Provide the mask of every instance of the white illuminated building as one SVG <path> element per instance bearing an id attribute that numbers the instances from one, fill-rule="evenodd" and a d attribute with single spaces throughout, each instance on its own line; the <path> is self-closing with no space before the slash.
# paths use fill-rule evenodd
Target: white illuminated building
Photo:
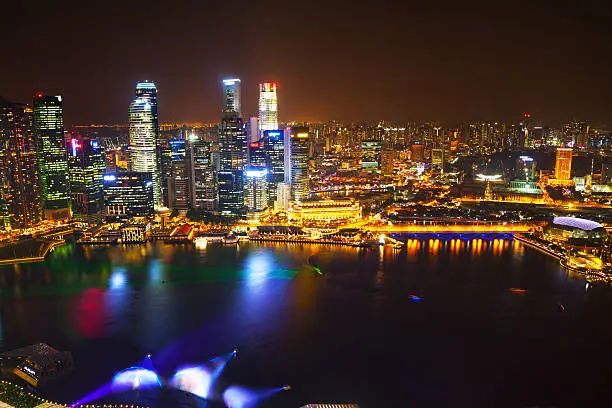
<path id="1" fill-rule="evenodd" d="M 278 109 L 277 86 L 275 83 L 265 82 L 259 85 L 260 92 L 259 95 L 259 131 L 260 135 L 267 130 L 278 130 Z"/>
<path id="2" fill-rule="evenodd" d="M 245 185 L 247 210 L 252 213 L 261 212 L 265 210 L 268 202 L 267 187 L 267 177 L 268 171 L 266 168 L 258 167 L 249 167 L 246 171 L 246 181 Z"/>
<path id="3" fill-rule="evenodd" d="M 154 82 L 138 82 L 136 90 L 136 97 L 129 106 L 129 137 L 130 139 L 129 148 L 130 170 L 136 172 L 151 173 L 153 184 L 154 209 L 159 209 L 162 205 L 162 201 L 160 183 L 160 178 L 157 154 L 157 139 L 159 132 L 156 88 Z"/>

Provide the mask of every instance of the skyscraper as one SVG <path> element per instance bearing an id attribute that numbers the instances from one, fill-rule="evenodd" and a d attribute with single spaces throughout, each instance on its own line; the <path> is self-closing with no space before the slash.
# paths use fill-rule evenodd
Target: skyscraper
<path id="1" fill-rule="evenodd" d="M 556 156 L 555 169 L 555 179 L 563 181 L 567 181 L 571 179 L 572 153 L 573 149 L 569 148 L 557 148 Z"/>
<path id="2" fill-rule="evenodd" d="M 211 143 L 203 140 L 190 140 L 188 150 L 190 169 L 191 203 L 192 208 L 210 212 L 217 210 L 218 201 L 217 194 L 217 173 L 213 161 L 212 148 Z"/>
<path id="3" fill-rule="evenodd" d="M 124 172 L 115 174 L 106 174 L 103 176 L 104 188 L 104 196 L 105 212 L 107 220 L 125 220 L 134 217 L 145 217 L 150 216 L 154 213 L 153 200 L 153 181 L 150 173 L 130 172 Z"/>
<path id="4" fill-rule="evenodd" d="M 48 219 L 65 219 L 70 217 L 70 200 L 67 157 L 67 153 L 64 138 L 62 96 L 49 96 L 38 93 L 33 100 L 34 124 L 34 132 L 36 141 L 41 181 L 44 215 Z"/>
<path id="5" fill-rule="evenodd" d="M 42 204 L 41 199 L 40 176 L 34 135 L 32 130 L 33 124 L 32 109 L 24 104 L 14 103 L 0 98 L 0 199 L 3 209 L 3 221 L 8 221 L 8 225 L 3 222 L 0 228 L 26 228 L 34 225 L 40 221 Z"/>
<path id="6" fill-rule="evenodd" d="M 289 177 L 291 188 L 291 195 L 294 200 L 302 200 L 308 198 L 309 194 L 309 176 L 308 172 L 309 166 L 310 144 L 310 135 L 308 127 L 292 127 L 288 129 L 289 148 L 288 150 L 289 156 L 288 160 L 289 166 Z"/>
<path id="7" fill-rule="evenodd" d="M 278 129 L 278 110 L 277 87 L 276 83 L 267 82 L 259 84 L 259 130 L 260 135 L 267 130 L 274 130 Z"/>
<path id="8" fill-rule="evenodd" d="M 223 80 L 223 96 L 222 100 L 223 102 L 222 112 L 223 118 L 229 118 L 233 117 L 242 118 L 241 105 L 241 83 L 240 79 L 235 78 L 233 79 L 227 79 Z"/>
<path id="9" fill-rule="evenodd" d="M 258 141 L 249 143 L 249 162 L 245 174 L 246 178 L 245 187 L 247 210 L 251 213 L 257 213 L 263 211 L 268 205 L 268 175 L 269 171 L 268 164 L 268 158 L 266 153 L 264 139 Z"/>
<path id="10" fill-rule="evenodd" d="M 106 168 L 104 148 L 98 144 L 97 140 L 81 137 L 72 137 L 68 143 L 69 156 L 68 154 L 69 175 L 73 218 L 80 222 L 93 225 L 101 222 L 103 218 L 104 206 L 103 176 Z"/>
<path id="11" fill-rule="evenodd" d="M 171 176 L 169 182 L 169 202 L 172 209 L 180 210 L 184 211 L 188 209 L 189 201 L 190 203 L 189 196 L 188 175 L 186 165 L 186 141 L 183 139 L 171 139 L 169 142 L 171 150 Z"/>
<path id="12" fill-rule="evenodd" d="M 240 216 L 244 213 L 245 200 L 244 195 L 244 171 L 247 164 L 247 127 L 240 115 L 240 79 L 235 79 L 223 80 L 223 105 L 222 120 L 219 127 L 219 150 L 220 170 L 218 174 L 219 200 L 219 210 L 223 215 Z"/>
<path id="13" fill-rule="evenodd" d="M 137 83 L 135 98 L 130 105 L 129 112 L 130 164 L 130 170 L 134 172 L 145 172 L 151 174 L 153 183 L 154 207 L 158 208 L 162 206 L 162 201 L 160 175 L 159 169 L 160 153 L 158 148 L 159 130 L 157 102 L 157 89 L 153 82 L 146 81 Z"/>
<path id="14" fill-rule="evenodd" d="M 278 184 L 284 182 L 284 135 L 282 130 L 265 130 L 263 139 L 267 162 L 268 174 L 268 203 L 271 207 L 277 199 Z"/>

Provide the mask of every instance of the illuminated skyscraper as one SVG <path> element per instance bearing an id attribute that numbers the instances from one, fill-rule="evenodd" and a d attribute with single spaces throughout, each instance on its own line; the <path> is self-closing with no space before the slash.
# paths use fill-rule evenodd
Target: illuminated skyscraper
<path id="1" fill-rule="evenodd" d="M 103 218 L 104 206 L 103 176 L 106 168 L 104 148 L 96 140 L 80 137 L 73 137 L 68 143 L 68 149 L 69 153 L 68 158 L 70 187 L 72 203 L 72 215 L 74 219 L 80 222 L 93 225 L 101 222 Z"/>
<path id="2" fill-rule="evenodd" d="M 222 119 L 219 129 L 219 152 L 220 170 L 218 174 L 219 200 L 219 210 L 223 215 L 239 216 L 243 214 L 245 205 L 244 190 L 244 173 L 247 163 L 247 127 L 240 116 L 240 79 L 232 79 L 223 81 L 223 106 Z"/>
<path id="3" fill-rule="evenodd" d="M 573 149 L 569 148 L 557 148 L 556 156 L 555 169 L 555 178 L 558 180 L 567 181 L 571 179 L 572 153 Z"/>
<path id="4" fill-rule="evenodd" d="M 517 158 L 517 163 L 515 173 L 515 177 L 518 179 L 528 181 L 532 181 L 536 179 L 536 171 L 537 163 L 533 158 L 529 156 L 522 155 Z"/>
<path id="5" fill-rule="evenodd" d="M 14 103 L 0 98 L 0 199 L 2 206 L 2 224 L 0 228 L 26 228 L 34 225 L 40 221 L 42 204 L 41 199 L 40 178 L 33 127 L 32 109 L 24 104 Z"/>
<path id="6" fill-rule="evenodd" d="M 363 141 L 361 144 L 362 155 L 361 158 L 362 168 L 365 170 L 370 170 L 375 171 L 380 169 L 380 165 L 381 159 L 380 155 L 382 144 L 380 141 Z"/>
<path id="7" fill-rule="evenodd" d="M 190 168 L 190 179 L 192 208 L 207 211 L 216 211 L 218 202 L 217 193 L 217 172 L 213 160 L 212 147 L 210 142 L 199 140 L 189 140 L 189 145 L 188 149 Z"/>
<path id="8" fill-rule="evenodd" d="M 70 217 L 70 200 L 67 155 L 64 138 L 62 96 L 50 96 L 39 94 L 33 100 L 34 122 L 34 128 L 41 179 L 44 214 L 46 219 L 64 219 Z"/>
<path id="9" fill-rule="evenodd" d="M 267 162 L 268 174 L 268 203 L 271 207 L 277 199 L 278 184 L 283 182 L 285 169 L 284 162 L 285 151 L 284 144 L 284 132 L 281 130 L 265 130 L 263 139 Z"/>
<path id="10" fill-rule="evenodd" d="M 152 174 L 154 202 L 154 206 L 156 209 L 162 206 L 161 184 L 159 167 L 160 157 L 160 153 L 158 149 L 159 130 L 157 100 L 157 89 L 153 82 L 146 81 L 137 83 L 135 98 L 130 105 L 129 111 L 130 163 L 130 170 L 134 172 L 143 172 Z"/>
<path id="11" fill-rule="evenodd" d="M 259 125 L 260 135 L 267 130 L 274 130 L 278 129 L 278 110 L 277 87 L 276 83 L 267 82 L 259 84 Z"/>
<path id="12" fill-rule="evenodd" d="M 153 215 L 154 211 L 153 202 L 153 181 L 150 173 L 128 172 L 114 174 L 110 173 L 103 176 L 104 190 L 105 216 L 108 221 L 114 221 L 125 220 L 134 217 L 147 217 Z"/>
<path id="13" fill-rule="evenodd" d="M 259 166 L 255 167 L 248 166 L 246 170 L 245 175 L 245 183 L 247 211 L 250 213 L 258 213 L 264 211 L 268 205 L 267 180 L 268 168 Z"/>
<path id="14" fill-rule="evenodd" d="M 302 200 L 308 198 L 309 194 L 309 170 L 310 140 L 310 135 L 308 127 L 293 127 L 288 129 L 289 149 L 288 148 L 289 177 L 291 188 L 292 198 L 295 200 Z M 287 156 L 287 149 L 285 153 Z"/>
<path id="15" fill-rule="evenodd" d="M 171 151 L 171 174 L 168 185 L 170 208 L 178 210 L 186 211 L 190 202 L 188 180 L 188 175 L 186 165 L 186 141 L 183 139 L 171 139 L 169 143 Z"/>
<path id="16" fill-rule="evenodd" d="M 223 93 L 222 104 L 223 102 L 222 112 L 223 118 L 234 117 L 242 118 L 241 105 L 241 83 L 240 79 L 235 78 L 233 79 L 227 79 L 223 80 Z"/>

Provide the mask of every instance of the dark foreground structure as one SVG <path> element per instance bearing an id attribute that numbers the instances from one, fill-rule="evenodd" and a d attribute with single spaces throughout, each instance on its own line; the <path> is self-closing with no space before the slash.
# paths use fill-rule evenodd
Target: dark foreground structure
<path id="1" fill-rule="evenodd" d="M 73 358 L 70 352 L 65 352 L 59 351 L 44 343 L 36 344 L 13 350 L 0 354 L 0 374 L 2 379 L 17 381 L 22 380 L 34 387 L 36 387 L 71 370 L 74 366 Z"/>

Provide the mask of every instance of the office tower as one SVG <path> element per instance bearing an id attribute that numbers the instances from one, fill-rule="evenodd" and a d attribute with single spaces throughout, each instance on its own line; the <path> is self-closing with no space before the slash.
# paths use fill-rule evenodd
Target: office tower
<path id="1" fill-rule="evenodd" d="M 190 140 L 188 149 L 190 169 L 191 203 L 192 208 L 199 210 L 210 212 L 217 210 L 218 201 L 217 194 L 217 170 L 214 164 L 211 143 L 203 140 Z"/>
<path id="2" fill-rule="evenodd" d="M 394 164 L 396 154 L 395 150 L 388 148 L 381 150 L 381 173 L 386 176 L 393 175 L 395 162 Z"/>
<path id="3" fill-rule="evenodd" d="M 263 138 L 259 140 L 248 144 L 248 167 L 260 167 L 264 168 L 267 167 L 268 162 L 266 149 L 265 148 L 265 142 Z"/>
<path id="4" fill-rule="evenodd" d="M 154 82 L 145 81 L 137 83 L 135 97 L 129 108 L 129 129 L 130 169 L 132 172 L 147 173 L 151 173 L 153 182 L 154 206 L 156 209 L 162 207 L 162 196 L 159 164 L 161 154 L 158 148 L 159 130 L 157 102 L 157 90 Z"/>
<path id="5" fill-rule="evenodd" d="M 567 181 L 571 179 L 572 151 L 572 148 L 557 148 L 556 156 L 555 169 L 555 179 L 560 180 Z"/>
<path id="6" fill-rule="evenodd" d="M 0 98 L 0 198 L 3 208 L 2 215 L 4 228 L 28 228 L 39 222 L 41 218 L 42 203 L 39 167 L 36 149 L 36 143 L 33 131 L 33 124 L 32 109 L 25 104 L 15 103 Z"/>
<path id="7" fill-rule="evenodd" d="M 309 195 L 309 174 L 310 136 L 308 127 L 293 127 L 288 130 L 289 140 L 289 170 L 292 198 L 297 201 L 307 199 Z"/>
<path id="8" fill-rule="evenodd" d="M 287 183 L 282 182 L 277 184 L 277 190 L 276 194 L 277 198 L 274 203 L 274 209 L 277 211 L 286 211 L 289 207 L 289 203 L 291 200 L 291 186 Z"/>
<path id="9" fill-rule="evenodd" d="M 109 221 L 127 220 L 133 217 L 145 217 L 153 215 L 154 211 L 153 197 L 153 181 L 151 173 L 133 172 L 125 172 L 114 174 L 106 174 L 103 176 L 104 188 L 104 202 L 106 218 Z"/>
<path id="10" fill-rule="evenodd" d="M 268 205 L 273 206 L 277 198 L 277 186 L 284 181 L 285 166 L 284 161 L 285 152 L 284 133 L 282 130 L 265 130 L 263 139 L 265 154 L 266 154 L 268 173 Z"/>
<path id="11" fill-rule="evenodd" d="M 171 153 L 171 174 L 168 185 L 170 208 L 183 211 L 186 211 L 190 202 L 188 180 L 188 174 L 186 166 L 186 141 L 183 139 L 171 139 L 169 142 Z"/>
<path id="12" fill-rule="evenodd" d="M 34 124 L 34 132 L 36 140 L 42 191 L 44 213 L 45 219 L 66 219 L 70 217 L 70 200 L 67 159 L 67 153 L 64 138 L 62 96 L 49 96 L 38 93 L 33 100 Z"/>
<path id="13" fill-rule="evenodd" d="M 371 170 L 375 171 L 380 169 L 380 160 L 381 162 L 380 154 L 382 143 L 379 141 L 363 141 L 361 144 L 361 148 L 362 152 L 361 159 L 362 168 L 366 170 Z"/>
<path id="14" fill-rule="evenodd" d="M 515 175 L 517 179 L 528 181 L 532 181 L 536 179 L 536 169 L 537 163 L 533 158 L 529 156 L 522 155 L 517 158 L 516 172 Z"/>
<path id="15" fill-rule="evenodd" d="M 274 130 L 278 129 L 278 109 L 277 86 L 275 83 L 267 82 L 259 84 L 259 125 L 260 135 L 267 130 Z"/>
<path id="16" fill-rule="evenodd" d="M 69 176 L 73 219 L 84 224 L 94 225 L 102 222 L 104 209 L 104 205 L 103 176 L 106 168 L 104 148 L 96 140 L 75 136 L 68 143 L 69 156 L 68 154 Z"/>
<path id="17" fill-rule="evenodd" d="M 219 158 L 218 189 L 219 209 L 222 214 L 228 216 L 243 216 L 245 206 L 244 185 L 244 173 L 247 163 L 247 127 L 241 118 L 240 79 L 228 79 L 223 81 L 223 97 L 222 120 L 219 126 Z"/>
<path id="18" fill-rule="evenodd" d="M 445 160 L 445 153 L 444 149 L 432 149 L 432 165 L 437 166 L 443 169 L 444 164 Z"/>
<path id="19" fill-rule="evenodd" d="M 424 146 L 421 144 L 416 144 L 416 143 L 411 145 L 411 161 L 413 162 L 422 163 L 424 160 Z"/>
<path id="20" fill-rule="evenodd" d="M 251 117 L 249 121 L 249 125 L 248 129 L 249 135 L 249 142 L 255 142 L 259 140 L 260 138 L 259 121 L 257 117 Z"/>
<path id="21" fill-rule="evenodd" d="M 267 182 L 268 168 L 260 166 L 249 167 L 246 168 L 245 176 L 246 174 L 245 183 L 247 210 L 250 213 L 258 213 L 264 211 L 268 205 Z"/>
<path id="22" fill-rule="evenodd" d="M 227 79 L 223 80 L 222 97 L 222 118 L 242 118 L 241 105 L 241 80 L 236 78 L 234 79 Z"/>

